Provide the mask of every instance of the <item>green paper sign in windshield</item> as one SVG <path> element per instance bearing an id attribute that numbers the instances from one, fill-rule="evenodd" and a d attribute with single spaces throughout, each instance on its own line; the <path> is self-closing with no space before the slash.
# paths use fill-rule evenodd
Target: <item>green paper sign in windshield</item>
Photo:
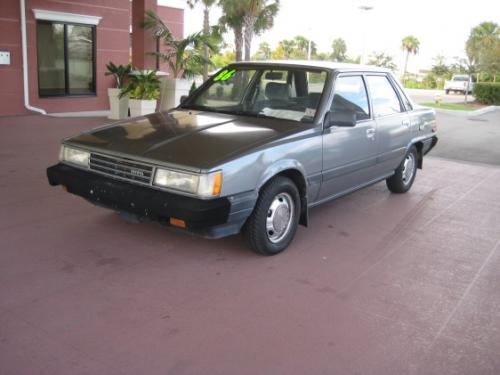
<path id="1" fill-rule="evenodd" d="M 236 71 L 235 69 L 231 70 L 228 70 L 226 69 L 222 71 L 214 78 L 214 81 L 225 81 L 232 77 L 235 73 Z"/>

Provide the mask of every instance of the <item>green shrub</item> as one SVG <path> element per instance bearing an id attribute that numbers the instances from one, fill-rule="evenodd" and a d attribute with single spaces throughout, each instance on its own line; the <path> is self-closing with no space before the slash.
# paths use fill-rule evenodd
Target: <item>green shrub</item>
<path id="1" fill-rule="evenodd" d="M 486 82 L 488 83 L 483 82 L 479 83 L 475 83 L 473 89 L 473 94 L 477 101 L 484 104 L 489 104 L 500 105 L 500 83 Z"/>
<path id="2" fill-rule="evenodd" d="M 420 89 L 424 88 L 422 83 L 414 80 L 409 79 L 409 80 L 404 81 L 404 87 L 407 88 L 416 89 Z"/>
<path id="3" fill-rule="evenodd" d="M 129 79 L 128 85 L 121 90 L 120 97 L 128 95 L 130 99 L 149 100 L 156 100 L 160 98 L 160 82 L 157 77 L 157 71 L 153 70 L 151 71 L 137 71 L 132 74 Z"/>
<path id="4" fill-rule="evenodd" d="M 430 89 L 435 89 L 437 86 L 436 76 L 434 74 L 430 73 L 424 77 L 423 82 L 422 82 L 424 87 Z"/>

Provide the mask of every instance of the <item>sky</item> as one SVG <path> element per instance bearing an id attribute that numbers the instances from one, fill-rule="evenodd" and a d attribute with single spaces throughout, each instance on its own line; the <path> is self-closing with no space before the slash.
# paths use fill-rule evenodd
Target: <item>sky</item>
<path id="1" fill-rule="evenodd" d="M 408 35 L 415 35 L 420 40 L 420 50 L 417 56 L 410 56 L 408 67 L 409 71 L 413 72 L 431 67 L 434 59 L 437 55 L 444 55 L 450 64 L 455 56 L 465 57 L 464 46 L 472 27 L 484 21 L 500 22 L 500 1 L 494 0 L 455 1 L 451 0 L 347 0 L 341 1 L 319 0 L 280 0 L 280 10 L 275 20 L 274 27 L 263 35 L 255 37 L 252 44 L 252 54 L 256 51 L 260 42 L 267 41 L 273 49 L 281 39 L 290 39 L 297 35 L 303 35 L 316 41 L 319 51 L 330 51 L 332 41 L 339 37 L 346 41 L 348 55 L 355 57 L 363 54 L 363 48 L 367 57 L 373 52 L 384 52 L 390 54 L 401 70 L 404 63 L 404 55 L 400 47 L 402 38 Z M 194 33 L 202 28 L 202 7 L 199 6 L 192 10 L 186 7 L 185 12 L 185 34 Z M 211 24 L 215 24 L 222 12 L 215 7 L 211 13 Z M 373 10 L 363 11 L 358 8 L 363 5 L 372 6 Z M 228 34 L 225 38 L 229 43 L 233 43 L 233 34 Z"/>

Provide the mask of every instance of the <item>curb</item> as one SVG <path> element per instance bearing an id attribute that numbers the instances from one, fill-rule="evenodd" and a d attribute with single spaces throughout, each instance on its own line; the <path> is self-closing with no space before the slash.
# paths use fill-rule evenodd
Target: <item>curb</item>
<path id="1" fill-rule="evenodd" d="M 429 108 L 433 108 L 435 109 L 437 113 L 443 113 L 461 116 L 462 117 L 474 117 L 482 115 L 488 113 L 500 110 L 500 106 L 488 106 L 486 107 L 472 111 L 453 110 L 447 109 L 443 109 L 432 107 L 427 107 Z"/>
<path id="2" fill-rule="evenodd" d="M 100 110 L 96 111 L 88 111 L 72 112 L 50 113 L 48 113 L 48 116 L 59 117 L 106 117 L 110 115 L 110 111 L 108 110 L 104 110 L 98 111 Z"/>

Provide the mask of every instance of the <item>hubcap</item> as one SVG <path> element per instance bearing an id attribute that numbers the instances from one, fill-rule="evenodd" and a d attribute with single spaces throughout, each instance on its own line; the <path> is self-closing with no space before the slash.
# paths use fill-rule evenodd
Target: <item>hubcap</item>
<path id="1" fill-rule="evenodd" d="M 268 238 L 272 243 L 276 243 L 282 240 L 287 235 L 290 230 L 294 214 L 294 203 L 292 197 L 287 193 L 283 192 L 275 196 L 268 210 L 266 221 L 266 230 Z"/>
<path id="2" fill-rule="evenodd" d="M 415 167 L 415 159 L 413 154 L 409 153 L 405 158 L 403 166 L 402 176 L 403 182 L 405 185 L 409 184 L 412 179 L 414 173 Z"/>

